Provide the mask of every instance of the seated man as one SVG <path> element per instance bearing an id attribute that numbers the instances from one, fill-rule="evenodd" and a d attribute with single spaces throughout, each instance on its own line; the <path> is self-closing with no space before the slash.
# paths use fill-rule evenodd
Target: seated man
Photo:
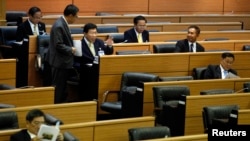
<path id="1" fill-rule="evenodd" d="M 175 49 L 174 53 L 175 52 L 203 52 L 205 51 L 204 47 L 200 44 L 196 42 L 198 37 L 199 37 L 200 32 L 200 28 L 199 27 L 195 25 L 192 25 L 188 27 L 187 38 L 182 40 L 177 41 Z"/>
<path id="2" fill-rule="evenodd" d="M 219 65 L 208 65 L 208 66 L 204 74 L 204 79 L 223 79 L 230 78 L 230 76 L 234 76 L 237 77 L 237 72 L 235 70 L 231 69 L 233 63 L 235 59 L 233 54 L 229 52 L 223 52 L 221 56 L 221 60 Z"/>
<path id="3" fill-rule="evenodd" d="M 137 16 L 136 18 L 135 16 L 133 23 L 134 21 L 134 27 L 124 32 L 124 42 L 130 43 L 132 42 L 136 43 L 136 42 L 140 43 L 145 42 L 149 42 L 149 31 L 146 30 L 146 25 L 147 21 L 145 17 L 143 16 Z"/>
<path id="4" fill-rule="evenodd" d="M 12 135 L 11 134 L 10 141 L 38 141 L 42 139 L 38 137 L 37 136 L 38 132 L 40 128 L 41 124 L 45 124 L 45 115 L 42 110 L 36 109 L 32 109 L 34 110 L 29 111 L 26 116 L 26 128 L 28 129 L 23 129 L 20 131 Z M 59 133 L 58 138 L 57 136 L 57 141 L 63 141 L 64 139 L 63 134 Z"/>

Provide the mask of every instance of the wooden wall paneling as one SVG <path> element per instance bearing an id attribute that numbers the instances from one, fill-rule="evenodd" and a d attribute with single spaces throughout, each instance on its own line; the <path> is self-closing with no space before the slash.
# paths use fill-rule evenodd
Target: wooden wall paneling
<path id="1" fill-rule="evenodd" d="M 6 0 L 0 0 L 1 5 L 0 6 L 0 26 L 2 26 L 6 25 L 5 11 L 6 9 Z"/>
<path id="2" fill-rule="evenodd" d="M 224 13 L 232 13 L 230 14 L 239 13 L 244 13 L 242 14 L 250 13 L 249 4 L 249 0 L 224 0 Z"/>
<path id="3" fill-rule="evenodd" d="M 190 1 L 182 0 L 177 0 L 179 1 L 173 0 L 150 0 L 149 3 L 149 11 L 151 14 L 156 13 L 168 14 L 169 13 L 174 14 L 172 13 L 181 14 L 186 13 L 190 14 L 197 13 L 217 13 L 221 14 L 223 11 L 223 0 L 188 0 Z"/>

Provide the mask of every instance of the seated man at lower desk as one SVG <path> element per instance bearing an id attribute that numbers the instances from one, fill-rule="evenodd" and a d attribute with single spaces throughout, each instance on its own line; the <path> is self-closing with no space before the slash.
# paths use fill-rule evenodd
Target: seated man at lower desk
<path id="1" fill-rule="evenodd" d="M 233 78 L 238 78 L 236 70 L 233 70 L 232 67 L 233 64 L 235 59 L 233 54 L 229 52 L 223 52 L 221 56 L 221 60 L 219 65 L 208 65 L 208 66 L 204 74 L 204 79 L 222 79 Z"/>
<path id="2" fill-rule="evenodd" d="M 29 111 L 26 116 L 26 128 L 28 129 L 23 129 L 20 131 L 12 135 L 11 134 L 10 141 L 38 141 L 42 140 L 41 138 L 37 137 L 37 135 L 39 131 L 41 124 L 45 124 L 45 116 L 44 112 L 38 109 L 34 109 L 30 111 Z M 59 133 L 59 134 L 56 141 L 63 141 L 64 139 L 63 134 Z"/>

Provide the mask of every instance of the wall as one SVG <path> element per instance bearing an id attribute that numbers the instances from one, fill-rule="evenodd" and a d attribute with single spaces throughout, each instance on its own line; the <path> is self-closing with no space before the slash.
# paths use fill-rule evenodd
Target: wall
<path id="1" fill-rule="evenodd" d="M 107 12 L 119 14 L 139 13 L 142 14 L 202 14 L 207 13 L 214 14 L 221 14 L 226 13 L 224 14 L 233 13 L 250 13 L 250 9 L 248 7 L 248 0 L 187 0 L 143 0 L 127 0 L 123 1 L 113 0 L 105 1 L 107 0 L 95 0 L 93 3 L 93 0 L 59 0 L 55 1 L 51 0 L 36 1 L 32 0 L 7 0 L 6 3 L 6 10 L 22 10 L 27 11 L 30 7 L 35 5 L 40 7 L 45 14 L 62 14 L 64 7 L 68 4 L 73 3 L 77 5 L 80 9 L 80 15 L 95 15 L 96 12 Z"/>

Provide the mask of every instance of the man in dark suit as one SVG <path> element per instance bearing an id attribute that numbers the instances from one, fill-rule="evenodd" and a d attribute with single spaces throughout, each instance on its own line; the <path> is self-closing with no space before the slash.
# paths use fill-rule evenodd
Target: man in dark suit
<path id="1" fill-rule="evenodd" d="M 31 7 L 28 12 L 28 19 L 22 23 L 18 26 L 16 36 L 17 36 L 16 39 L 17 42 L 28 41 L 29 35 L 41 35 L 46 34 L 46 27 L 44 23 L 42 22 L 41 21 L 42 17 L 42 13 L 40 9 L 41 8 L 35 7 Z"/>
<path id="2" fill-rule="evenodd" d="M 235 75 L 237 75 L 237 74 L 236 70 L 234 70 L 231 68 L 233 63 L 235 59 L 233 54 L 229 52 L 223 52 L 221 56 L 221 60 L 219 65 L 208 65 L 208 66 L 204 74 L 204 79 L 224 79 L 228 77 L 226 76 L 230 74 L 228 73 L 231 73 Z"/>
<path id="3" fill-rule="evenodd" d="M 203 52 L 205 51 L 204 47 L 200 44 L 196 42 L 197 38 L 198 38 L 200 33 L 200 29 L 199 27 L 195 25 L 192 25 L 188 27 L 187 38 L 182 40 L 177 41 L 175 49 L 174 53 L 175 52 Z"/>
<path id="4" fill-rule="evenodd" d="M 17 65 L 16 70 L 17 68 L 16 75 L 16 87 L 28 86 L 28 40 L 30 35 L 41 35 L 46 34 L 46 29 L 45 24 L 41 22 L 42 17 L 42 13 L 40 9 L 40 8 L 33 6 L 35 7 L 31 7 L 28 12 L 28 19 L 22 23 L 18 25 L 16 35 L 16 44 L 13 45 L 13 49 L 14 57 L 15 55 L 18 59 Z"/>
<path id="5" fill-rule="evenodd" d="M 147 21 L 145 17 L 140 15 L 135 17 L 133 23 L 134 21 L 134 27 L 124 32 L 124 42 L 129 42 L 127 43 L 134 42 L 140 42 L 138 43 L 145 42 L 149 42 L 149 33 L 146 29 L 146 25 Z"/>
<path id="6" fill-rule="evenodd" d="M 68 24 L 70 24 L 74 23 L 78 16 L 79 8 L 72 4 L 68 4 L 64 10 L 64 15 L 55 21 L 55 22 L 52 27 L 50 34 L 50 41 L 49 45 L 48 54 L 46 57 L 51 67 L 52 77 L 52 85 L 55 86 L 55 99 L 54 103 L 59 103 L 66 102 L 67 94 L 66 89 L 67 85 L 67 81 L 69 77 L 69 73 L 73 66 L 74 58 L 74 54 L 76 50 L 76 49 L 73 45 L 73 41 L 71 35 Z"/>
<path id="7" fill-rule="evenodd" d="M 26 128 L 28 129 L 23 129 L 20 131 L 10 136 L 10 141 L 37 141 L 42 139 L 38 137 L 37 137 L 39 129 L 40 129 L 41 124 L 45 124 L 45 116 L 44 112 L 38 109 L 33 109 L 29 111 L 26 116 Z M 57 141 L 63 141 L 64 138 L 62 134 L 60 132 L 57 138 Z"/>
<path id="8" fill-rule="evenodd" d="M 102 55 L 108 55 L 113 54 L 113 46 L 112 48 L 113 41 L 111 37 L 104 41 L 96 37 L 97 33 L 97 27 L 95 24 L 91 23 L 87 23 L 83 28 L 84 37 L 82 38 L 81 43 L 82 43 L 81 47 L 82 51 L 82 55 L 80 58 L 76 58 L 80 64 L 80 78 L 79 91 L 79 95 L 80 101 L 87 101 L 95 99 L 99 98 L 98 97 L 98 80 L 99 72 L 98 57 Z"/>

